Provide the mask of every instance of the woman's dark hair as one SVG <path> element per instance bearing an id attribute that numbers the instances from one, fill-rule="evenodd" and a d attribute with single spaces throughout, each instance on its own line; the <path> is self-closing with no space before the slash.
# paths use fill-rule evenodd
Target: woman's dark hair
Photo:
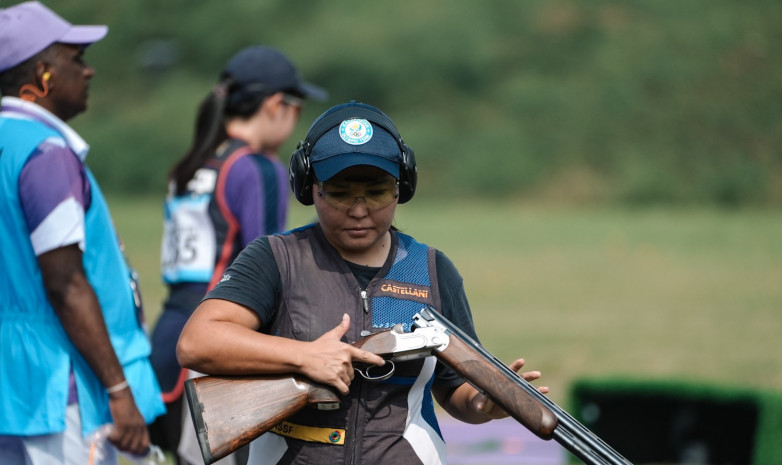
<path id="1" fill-rule="evenodd" d="M 225 120 L 231 117 L 248 118 L 254 114 L 269 94 L 262 89 L 253 89 L 253 85 L 243 86 L 234 82 L 231 76 L 223 74 L 219 82 L 200 104 L 192 144 L 188 151 L 178 160 L 169 173 L 169 180 L 174 182 L 175 195 L 181 195 L 185 192 L 187 184 L 193 177 L 196 171 L 203 166 L 208 159 L 214 155 L 217 149 L 228 137 L 225 128 Z"/>

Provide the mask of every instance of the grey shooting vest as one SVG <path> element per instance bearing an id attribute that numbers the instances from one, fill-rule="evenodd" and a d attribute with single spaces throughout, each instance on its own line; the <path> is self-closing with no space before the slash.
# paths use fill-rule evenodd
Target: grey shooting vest
<path id="1" fill-rule="evenodd" d="M 326 239 L 318 224 L 300 228 L 289 233 L 268 237 L 281 276 L 282 286 L 281 304 L 269 333 L 298 340 L 311 341 L 337 326 L 345 312 L 351 316 L 351 326 L 343 341 L 350 343 L 360 339 L 362 331 L 376 332 L 400 323 L 409 331 L 413 315 L 426 306 L 441 308 L 435 264 L 435 250 L 399 232 L 392 231 L 392 247 L 386 262 L 364 292 L 346 263 Z M 444 459 L 444 446 L 435 415 L 430 389 L 434 380 L 434 356 L 421 360 L 397 363 L 394 376 L 382 382 L 369 382 L 356 374 L 348 395 L 341 398 L 340 408 L 330 412 L 308 407 L 272 430 L 285 437 L 287 449 L 278 464 L 392 464 L 441 463 Z"/>

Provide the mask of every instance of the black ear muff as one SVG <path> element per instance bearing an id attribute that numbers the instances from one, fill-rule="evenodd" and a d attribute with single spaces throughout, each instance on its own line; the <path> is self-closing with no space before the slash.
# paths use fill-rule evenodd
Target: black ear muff
<path id="1" fill-rule="evenodd" d="M 411 199 L 415 193 L 417 182 L 417 168 L 415 160 L 415 156 L 412 148 L 402 143 L 403 151 L 402 149 L 403 159 L 400 167 L 399 190 L 399 196 L 398 203 L 401 204 L 405 203 Z"/>
<path id="2" fill-rule="evenodd" d="M 376 108 L 362 103 L 351 102 L 332 108 L 318 118 L 309 130 L 304 140 L 300 142 L 291 156 L 289 166 L 289 178 L 292 190 L 296 199 L 305 206 L 314 204 L 312 188 L 315 181 L 315 176 L 309 158 L 313 145 L 327 132 L 347 119 L 356 118 L 365 119 L 379 126 L 388 132 L 397 142 L 400 148 L 402 159 L 400 163 L 399 186 L 399 196 L 398 203 L 402 204 L 410 200 L 414 196 L 417 182 L 417 169 L 413 150 L 404 143 L 397 129 L 388 116 Z"/>

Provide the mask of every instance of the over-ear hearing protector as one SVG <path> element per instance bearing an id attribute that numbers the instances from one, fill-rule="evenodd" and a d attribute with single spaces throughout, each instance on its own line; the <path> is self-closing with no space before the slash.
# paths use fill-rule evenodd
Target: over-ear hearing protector
<path id="1" fill-rule="evenodd" d="M 408 201 L 414 196 L 417 182 L 417 169 L 413 149 L 405 144 L 391 119 L 378 109 L 370 105 L 352 101 L 332 108 L 319 117 L 310 128 L 304 140 L 299 142 L 296 149 L 291 156 L 289 167 L 289 179 L 295 198 L 304 205 L 310 205 L 314 204 L 312 188 L 315 177 L 310 161 L 310 154 L 315 143 L 330 130 L 345 120 L 354 118 L 365 119 L 387 131 L 393 137 L 400 147 L 401 155 L 399 179 L 399 205 Z"/>

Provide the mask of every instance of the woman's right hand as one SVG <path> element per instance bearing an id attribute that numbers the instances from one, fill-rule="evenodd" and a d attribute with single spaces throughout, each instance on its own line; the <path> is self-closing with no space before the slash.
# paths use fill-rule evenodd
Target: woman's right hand
<path id="1" fill-rule="evenodd" d="M 357 348 L 340 340 L 346 333 L 350 326 L 350 315 L 344 314 L 341 323 L 314 341 L 307 344 L 307 348 L 304 354 L 304 358 L 300 364 L 302 374 L 315 381 L 335 387 L 343 396 L 349 392 L 349 386 L 354 378 L 353 362 L 358 361 L 367 364 L 381 366 L 385 364 L 385 360 L 381 357 L 365 350 Z"/>

